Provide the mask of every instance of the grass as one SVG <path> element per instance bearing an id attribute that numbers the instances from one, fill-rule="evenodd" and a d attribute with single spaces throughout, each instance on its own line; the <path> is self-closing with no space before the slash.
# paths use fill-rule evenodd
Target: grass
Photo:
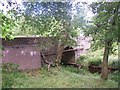
<path id="1" fill-rule="evenodd" d="M 29 72 L 30 73 L 22 72 L 16 72 L 16 71 L 8 74 L 7 72 L 3 72 L 3 87 L 22 88 L 117 88 L 118 86 L 118 81 L 120 84 L 120 72 L 116 71 L 116 72 L 110 74 L 108 78 L 109 79 L 105 81 L 100 79 L 100 75 L 96 73 L 94 74 L 93 74 L 89 72 L 87 67 L 90 61 L 95 61 L 102 60 L 102 50 L 98 50 L 95 52 L 89 52 L 88 54 L 84 55 L 81 56 L 77 63 L 79 63 L 85 66 L 87 66 L 82 69 L 78 69 L 71 66 L 66 66 L 68 67 L 62 66 L 60 67 L 60 71 L 56 68 L 51 68 L 49 72 L 48 72 L 46 67 L 44 67 L 38 70 Z M 110 55 L 109 61 L 109 65 L 110 64 L 117 61 L 117 55 Z M 113 66 L 118 66 L 115 64 L 113 64 Z M 5 66 L 4 68 L 6 68 Z"/>
<path id="2" fill-rule="evenodd" d="M 85 70 L 80 69 L 80 70 L 73 67 L 67 67 L 61 66 L 60 68 L 60 72 L 57 68 L 51 68 L 51 72 L 49 72 L 44 68 L 41 69 L 36 71 L 37 73 L 37 74 L 33 76 L 29 74 L 24 72 L 25 73 L 22 73 L 18 72 L 17 75 L 18 75 L 15 79 L 14 77 L 14 82 L 12 86 L 14 88 L 114 88 L 118 87 L 117 81 L 116 83 L 115 81 L 108 79 L 107 81 L 101 80 L 99 75 L 97 74 L 92 74 L 88 72 Z"/>
<path id="3" fill-rule="evenodd" d="M 90 62 L 94 62 L 95 63 L 96 61 L 96 64 L 101 64 L 103 57 L 103 50 L 101 49 L 102 50 L 97 50 L 93 52 L 94 51 L 89 51 L 87 54 L 83 55 L 81 55 L 79 59 L 78 58 L 77 63 L 79 63 L 85 66 L 88 66 Z M 120 65 L 117 63 L 119 63 L 118 60 L 118 52 L 114 53 L 116 54 L 111 54 L 109 57 L 108 63 L 109 67 L 117 68 L 120 67 Z"/>

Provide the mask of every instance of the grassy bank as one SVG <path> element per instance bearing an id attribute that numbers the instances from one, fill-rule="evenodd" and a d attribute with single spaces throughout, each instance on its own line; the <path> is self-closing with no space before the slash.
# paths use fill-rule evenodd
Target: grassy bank
<path id="1" fill-rule="evenodd" d="M 26 72 L 21 73 L 19 72 L 15 74 L 12 73 L 10 74 L 9 75 L 10 78 L 8 79 L 13 79 L 14 77 L 14 82 L 10 85 L 13 85 L 10 87 L 17 88 L 113 88 L 118 87 L 118 83 L 115 81 L 111 79 L 112 80 L 108 79 L 107 81 L 101 80 L 99 75 L 97 74 L 92 74 L 84 70 L 79 70 L 73 67 L 66 67 L 62 66 L 60 69 L 60 71 L 56 68 L 51 68 L 51 72 L 49 72 L 44 68 L 41 69 L 33 72 L 25 73 Z M 33 74 L 35 75 L 32 75 Z"/>

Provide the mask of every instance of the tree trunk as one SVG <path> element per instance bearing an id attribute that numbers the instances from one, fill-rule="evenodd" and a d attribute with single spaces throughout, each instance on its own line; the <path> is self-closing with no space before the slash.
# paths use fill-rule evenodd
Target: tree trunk
<path id="1" fill-rule="evenodd" d="M 108 70 L 108 63 L 109 53 L 111 45 L 111 42 L 105 42 L 105 45 L 103 57 L 102 67 L 100 68 L 102 68 L 101 73 L 101 79 L 106 80 L 107 80 L 109 71 Z"/>
<path id="2" fill-rule="evenodd" d="M 57 50 L 56 57 L 57 55 L 55 63 L 58 67 L 60 64 L 61 60 L 64 49 L 64 45 L 60 44 L 62 45 L 59 45 Z"/>
<path id="3" fill-rule="evenodd" d="M 69 37 L 69 36 L 68 32 L 63 32 L 65 33 L 61 35 L 61 39 L 62 38 L 59 42 L 57 51 L 56 55 L 57 55 L 55 63 L 58 67 L 60 65 L 63 53 L 64 49 L 66 43 L 65 42 Z M 68 30 L 70 26 L 70 22 L 65 23 L 63 22 L 64 27 L 63 25 L 63 27 L 67 30 Z"/>

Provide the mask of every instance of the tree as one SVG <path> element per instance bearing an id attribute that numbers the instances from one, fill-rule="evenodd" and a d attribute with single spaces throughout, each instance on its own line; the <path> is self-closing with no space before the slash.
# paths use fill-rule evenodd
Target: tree
<path id="1" fill-rule="evenodd" d="M 26 2 L 22 4 L 25 6 L 25 10 L 23 15 L 25 18 L 25 20 L 22 28 L 27 25 L 28 28 L 29 26 L 29 29 L 25 27 L 24 30 L 28 31 L 28 33 L 30 29 L 31 31 L 29 32 L 31 32 L 38 35 L 43 36 L 51 36 L 58 40 L 59 41 L 58 44 L 59 44 L 58 47 L 56 58 L 55 64 L 56 63 L 60 64 L 63 51 L 65 46 L 68 45 L 74 44 L 76 42 L 72 39 L 77 35 L 78 31 L 77 29 L 79 26 L 79 29 L 82 25 L 80 27 L 79 24 L 83 22 L 81 21 L 84 19 L 83 17 L 78 20 L 76 18 L 77 22 L 79 21 L 78 25 L 75 21 L 76 20 L 72 20 L 70 12 L 72 7 L 72 4 L 69 2 L 32 2 L 26 3 Z M 72 21 L 72 25 L 71 23 Z M 32 31 L 33 30 L 35 31 Z"/>
<path id="2" fill-rule="evenodd" d="M 3 2 L 0 2 L 0 5 L 1 3 L 3 7 L 4 5 L 4 9 L 6 9 L 5 13 L 4 10 L 0 9 L 0 23 L 1 21 L 0 27 L 2 31 L 1 30 L 1 34 L 2 38 L 9 39 L 10 39 L 10 40 L 14 38 L 14 28 L 17 26 L 16 19 L 13 15 L 14 11 L 14 9 L 10 9 L 11 5 L 8 5 L 11 3 L 7 2 L 6 6 Z"/>
<path id="3" fill-rule="evenodd" d="M 120 19 L 119 16 L 120 2 L 101 2 L 97 3 L 93 3 L 91 4 L 92 10 L 95 15 L 93 18 L 93 21 L 89 27 L 88 27 L 89 29 L 84 30 L 85 34 L 89 36 L 93 36 L 92 37 L 94 41 L 94 44 L 97 44 L 97 46 L 101 46 L 104 47 L 103 59 L 102 66 L 101 74 L 101 78 L 105 80 L 108 78 L 108 61 L 109 55 L 112 50 L 113 46 L 112 46 L 114 42 L 118 42 L 118 34 L 119 36 L 118 29 L 119 31 L 118 25 L 120 24 L 118 24 Z"/>
<path id="4" fill-rule="evenodd" d="M 24 13 L 25 17 L 25 24 L 26 22 L 28 26 L 29 25 L 35 28 L 37 30 L 33 32 L 37 32 L 35 34 L 42 36 L 51 36 L 55 38 L 56 39 L 58 39 L 58 41 L 63 41 L 67 40 L 66 35 L 65 37 L 65 33 L 67 33 L 67 31 L 65 27 L 64 23 L 67 19 L 64 17 L 67 16 L 66 11 L 67 3 L 57 2 L 34 2 L 30 3 L 24 3 L 26 6 L 25 15 Z M 58 48 L 57 52 L 56 59 L 55 63 L 57 64 L 60 63 L 61 57 L 62 57 L 62 53 L 64 49 L 64 47 L 63 43 L 59 45 Z M 30 13 L 36 11 L 36 6 L 37 8 L 37 12 L 35 13 Z M 40 12 L 42 13 L 37 13 Z M 42 11 L 41 9 L 42 7 Z"/>
<path id="5" fill-rule="evenodd" d="M 0 13 L 0 19 L 1 21 L 0 22 L 2 22 L 1 26 L 2 28 L 2 37 L 6 39 L 13 39 L 14 37 L 14 33 L 13 35 L 14 31 L 13 30 L 16 24 L 14 20 L 14 18 L 13 20 L 9 14 L 5 15 L 2 13 Z"/>
<path id="6" fill-rule="evenodd" d="M 84 18 L 83 16 L 84 14 L 78 2 L 75 7 L 76 7 L 77 11 L 76 15 L 73 16 L 74 18 L 72 18 L 72 11 L 73 11 L 72 2 L 23 2 L 22 5 L 23 8 L 19 7 L 16 3 L 16 6 L 12 11 L 13 16 L 16 18 L 16 22 L 20 24 L 19 25 L 15 31 L 15 35 L 32 35 L 47 36 L 54 37 L 54 39 L 57 39 L 59 43 L 56 58 L 57 56 L 56 62 L 60 63 L 60 62 L 64 48 L 67 45 L 75 44 L 75 42 L 73 38 L 76 37 L 79 31 L 80 30 L 77 28 L 81 28 L 83 24 L 82 23 L 84 22 L 82 22 Z M 8 3 L 10 6 L 14 4 L 13 3 L 9 1 L 8 2 Z M 76 16 L 79 18 L 75 18 Z"/>

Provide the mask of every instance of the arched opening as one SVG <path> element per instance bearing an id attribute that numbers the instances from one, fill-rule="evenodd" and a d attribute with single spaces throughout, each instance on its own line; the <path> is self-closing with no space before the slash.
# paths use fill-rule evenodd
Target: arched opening
<path id="1" fill-rule="evenodd" d="M 65 50 L 74 49 L 70 46 L 68 46 L 64 48 L 64 50 L 61 61 L 63 64 L 68 64 L 75 63 L 75 51 L 73 50 L 69 51 L 65 51 Z"/>

